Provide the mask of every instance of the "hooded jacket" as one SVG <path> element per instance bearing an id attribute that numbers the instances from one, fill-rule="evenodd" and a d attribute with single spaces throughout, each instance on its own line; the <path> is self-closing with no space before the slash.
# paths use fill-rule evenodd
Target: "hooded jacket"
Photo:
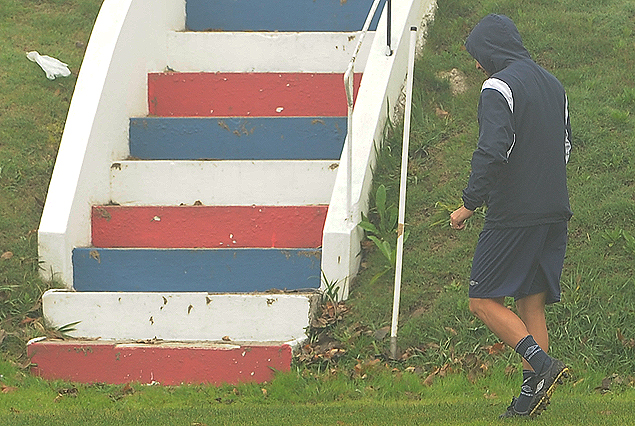
<path id="1" fill-rule="evenodd" d="M 467 187 L 463 192 L 464 207 L 472 211 L 484 204 L 488 206 L 484 228 L 522 227 L 566 221 L 571 217 L 566 178 L 566 166 L 571 146 L 571 132 L 566 93 L 560 82 L 551 74 L 533 61 L 524 46 L 517 28 L 508 17 L 500 15 L 488 15 L 472 30 L 465 43 L 467 51 L 477 60 L 490 76 L 483 84 L 478 107 L 479 137 L 478 145 L 472 157 L 472 170 Z"/>

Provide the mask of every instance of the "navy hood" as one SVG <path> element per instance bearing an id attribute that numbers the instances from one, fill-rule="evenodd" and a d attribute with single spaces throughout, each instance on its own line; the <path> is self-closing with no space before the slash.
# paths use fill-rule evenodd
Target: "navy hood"
<path id="1" fill-rule="evenodd" d="M 490 75 L 500 71 L 508 66 L 511 62 L 521 59 L 531 59 L 530 55 L 523 45 L 522 40 L 517 28 L 511 19 L 503 15 L 490 14 L 482 19 L 470 33 L 465 43 L 466 49 L 481 65 Z"/>

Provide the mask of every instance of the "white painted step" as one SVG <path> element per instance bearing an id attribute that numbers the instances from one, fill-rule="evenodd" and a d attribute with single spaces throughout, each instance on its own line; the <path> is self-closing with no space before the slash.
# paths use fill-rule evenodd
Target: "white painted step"
<path id="1" fill-rule="evenodd" d="M 299 160 L 297 161 L 122 161 L 111 164 L 111 202 L 122 205 L 191 205 L 197 202 L 207 205 L 303 205 L 329 204 L 339 163 L 331 160 L 325 161 L 321 160 L 311 161 Z"/>
<path id="2" fill-rule="evenodd" d="M 343 72 L 347 67 L 359 38 L 358 32 L 317 32 L 313 33 L 289 32 L 168 32 L 168 67 L 176 71 L 185 72 L 328 72 Z M 362 73 L 375 32 L 369 32 L 356 60 L 356 71 Z"/>
<path id="3" fill-rule="evenodd" d="M 108 292 L 77 292 L 62 290 L 48 290 L 42 297 L 44 317 L 51 326 L 57 328 L 80 321 L 68 335 L 72 337 L 109 340 L 142 340 L 153 339 L 181 341 L 205 341 L 262 342 L 303 340 L 306 336 L 305 329 L 309 324 L 319 300 L 319 293 L 287 294 L 224 294 L 194 293 L 130 293 Z"/>

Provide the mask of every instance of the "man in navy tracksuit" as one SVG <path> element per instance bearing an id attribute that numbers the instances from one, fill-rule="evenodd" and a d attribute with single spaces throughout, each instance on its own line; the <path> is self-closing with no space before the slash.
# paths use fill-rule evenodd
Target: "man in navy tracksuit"
<path id="1" fill-rule="evenodd" d="M 517 28 L 509 18 L 499 15 L 488 15 L 472 30 L 465 43 L 466 49 L 476 60 L 476 66 L 488 76 L 482 87 L 478 108 L 479 136 L 478 146 L 472 157 L 472 169 L 468 184 L 463 193 L 463 206 L 451 214 L 451 226 L 455 229 L 463 229 L 468 218 L 484 203 L 487 207 L 485 222 L 475 251 L 470 280 L 470 310 L 487 325 L 491 331 L 523 357 L 523 385 L 519 394 L 501 417 L 525 416 L 534 417 L 545 409 L 556 384 L 567 375 L 567 368 L 562 362 L 547 355 L 549 341 L 545 318 L 545 305 L 560 301 L 560 281 L 567 241 L 567 223 L 571 216 L 565 170 L 569 155 L 571 131 L 565 90 L 556 78 L 533 61 L 524 46 Z M 505 297 L 515 297 L 518 315 L 504 305 Z"/>

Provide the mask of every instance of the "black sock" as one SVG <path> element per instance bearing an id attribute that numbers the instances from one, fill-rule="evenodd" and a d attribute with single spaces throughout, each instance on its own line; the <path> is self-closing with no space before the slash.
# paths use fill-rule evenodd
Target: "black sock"
<path id="1" fill-rule="evenodd" d="M 551 365 L 552 360 L 540 347 L 535 341 L 532 335 L 528 335 L 517 344 L 515 351 L 523 357 L 531 366 L 538 376 L 541 374 Z"/>
<path id="2" fill-rule="evenodd" d="M 536 380 L 536 373 L 531 370 L 523 370 L 523 381 L 520 394 L 515 403 L 514 408 L 518 413 L 524 413 L 528 412 L 530 406 L 535 392 Z"/>

